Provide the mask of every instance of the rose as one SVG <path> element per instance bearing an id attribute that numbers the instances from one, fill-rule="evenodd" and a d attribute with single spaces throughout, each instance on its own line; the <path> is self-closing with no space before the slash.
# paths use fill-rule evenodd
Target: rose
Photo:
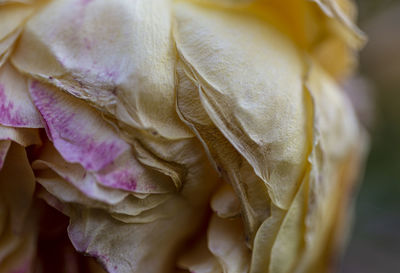
<path id="1" fill-rule="evenodd" d="M 35 195 L 70 217 L 69 238 L 76 249 L 96 258 L 108 272 L 169 272 L 175 267 L 197 272 L 306 272 L 327 271 L 343 240 L 350 195 L 364 149 L 364 134 L 355 117 L 352 107 L 336 84 L 352 70 L 355 53 L 363 41 L 351 20 L 353 8 L 347 1 L 292 1 L 286 4 L 275 1 L 180 1 L 148 0 L 144 1 L 60 0 L 56 1 L 26 1 L 22 4 L 6 0 L 0 11 L 7 16 L 1 25 L 2 95 L 1 117 L 7 147 L 12 140 L 27 164 L 24 182 L 28 181 L 31 197 L 34 178 L 40 184 Z M 43 128 L 42 141 L 19 142 L 16 131 L 25 139 Z M 28 270 L 34 260 L 33 250 L 24 256 Z M 22 146 L 37 145 L 28 151 L 34 176 Z M 11 196 L 22 196 L 22 188 Z M 35 235 L 35 228 L 30 228 L 27 233 Z"/>

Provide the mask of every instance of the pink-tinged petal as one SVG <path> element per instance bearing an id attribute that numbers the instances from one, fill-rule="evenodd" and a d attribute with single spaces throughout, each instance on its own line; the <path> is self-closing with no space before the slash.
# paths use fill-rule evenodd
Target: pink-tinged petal
<path id="1" fill-rule="evenodd" d="M 16 127 L 38 128 L 42 128 L 43 126 L 40 116 L 33 104 L 30 98 L 27 83 L 27 79 L 16 71 L 10 64 L 7 63 L 0 68 L 0 124 L 7 126 Z"/>
<path id="2" fill-rule="evenodd" d="M 137 161 L 137 160 L 130 151 L 122 155 L 105 169 L 100 172 L 95 173 L 95 176 L 99 183 L 105 186 L 132 192 L 143 193 L 163 193 L 177 191 L 170 177 L 165 175 L 160 172 L 145 167 Z"/>
<path id="3" fill-rule="evenodd" d="M 38 157 L 32 164 L 32 168 L 36 171 L 36 177 L 40 184 L 40 180 L 46 178 L 51 178 L 55 175 L 60 177 L 73 187 L 85 195 L 87 199 L 91 199 L 93 201 L 104 202 L 108 204 L 115 204 L 123 200 L 129 193 L 114 189 L 106 188 L 98 184 L 93 174 L 94 173 L 87 172 L 80 164 L 73 164 L 65 161 L 50 142 L 46 142 L 42 147 L 41 152 Z M 43 173 L 42 172 L 50 169 L 55 173 L 52 177 L 40 175 Z"/>
<path id="4" fill-rule="evenodd" d="M 114 116 L 115 120 L 136 128 L 171 139 L 189 138 L 194 136 L 180 120 L 175 110 L 174 89 L 175 46 L 171 33 L 172 14 L 170 1 L 160 0 L 133 1 L 119 0 L 104 0 L 63 0 L 61 1 L 52 1 L 28 21 L 16 48 L 11 57 L 13 63 L 18 69 L 42 81 L 46 81 L 59 87 L 73 95 L 89 101 L 108 114 Z M 99 27 L 99 18 L 108 23 Z M 157 111 L 153 110 L 157 105 Z"/>
<path id="5" fill-rule="evenodd" d="M 36 173 L 37 181 L 43 185 L 47 190 L 60 199 L 65 202 L 81 203 L 93 207 L 109 208 L 114 212 L 134 215 L 138 207 L 143 207 L 148 208 L 147 203 L 151 201 L 153 204 L 163 202 L 167 197 L 163 198 L 159 195 L 155 195 L 149 198 L 146 198 L 149 193 L 161 193 L 174 192 L 174 187 L 172 182 L 169 177 L 142 166 L 137 162 L 131 165 L 131 160 L 127 159 L 127 164 L 123 164 L 126 158 L 126 154 L 116 160 L 117 163 L 107 168 L 103 174 L 98 174 L 86 171 L 83 167 L 78 164 L 73 164 L 65 161 L 49 142 L 44 144 L 38 159 L 33 162 L 32 166 Z M 118 189 L 119 180 L 113 181 L 112 175 L 116 173 L 124 172 L 124 168 L 135 169 L 138 175 L 133 178 L 138 181 L 135 193 Z M 101 178 L 103 182 L 99 182 L 97 176 Z M 112 185 L 117 185 L 117 187 L 112 187 Z"/>
<path id="6" fill-rule="evenodd" d="M 102 118 L 100 113 L 90 108 L 86 104 L 63 93 L 62 91 L 36 81 L 31 81 L 29 87 L 33 101 L 45 121 L 48 136 L 64 159 L 69 162 L 81 164 L 86 170 L 93 171 L 98 171 L 109 165 L 120 155 L 124 152 L 130 149 L 129 145 L 121 139 L 118 136 L 111 126 Z"/>

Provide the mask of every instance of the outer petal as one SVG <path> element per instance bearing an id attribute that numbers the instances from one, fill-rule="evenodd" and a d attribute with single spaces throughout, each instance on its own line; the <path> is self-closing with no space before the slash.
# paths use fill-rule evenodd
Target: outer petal
<path id="1" fill-rule="evenodd" d="M 177 24 L 175 32 L 178 51 L 186 66 L 193 71 L 193 77 L 197 80 L 202 105 L 211 119 L 226 138 L 249 163 L 254 168 L 255 172 L 267 185 L 272 199 L 279 207 L 287 208 L 292 199 L 305 165 L 307 148 L 306 119 L 306 112 L 303 101 L 302 70 L 301 59 L 288 39 L 260 19 L 225 11 L 206 9 L 198 6 L 186 4 L 176 4 L 175 11 Z"/>
<path id="2" fill-rule="evenodd" d="M 100 114 L 75 98 L 69 96 L 56 89 L 38 82 L 31 82 L 30 87 L 31 95 L 36 106 L 45 120 L 48 134 L 57 149 L 65 160 L 72 163 L 78 163 L 84 167 L 86 171 L 92 172 L 96 180 L 100 183 L 108 187 L 142 193 L 155 192 L 164 192 L 173 189 L 169 181 L 155 181 L 155 178 L 162 178 L 159 174 L 145 169 L 135 158 L 132 153 L 130 146 L 118 136 L 114 129 L 107 122 L 103 120 Z"/>
<path id="3" fill-rule="evenodd" d="M 305 251 L 300 260 L 299 270 L 305 271 L 310 270 L 323 270 L 327 267 L 332 266 L 332 255 L 338 255 L 335 242 L 331 241 L 334 235 L 342 232 L 344 228 L 339 228 L 335 231 L 337 217 L 343 217 L 343 207 L 349 207 L 349 196 L 354 186 L 355 175 L 360 167 L 360 159 L 365 147 L 365 138 L 359 126 L 350 102 L 327 74 L 313 62 L 307 83 L 307 87 L 314 101 L 314 146 L 308 160 L 311 164 L 308 200 L 306 216 Z"/>
<path id="4" fill-rule="evenodd" d="M 110 1 L 106 0 L 86 1 L 64 0 L 52 2 L 28 23 L 12 59 L 18 69 L 56 85 L 73 95 L 88 101 L 107 114 L 128 125 L 140 129 L 148 130 L 149 133 L 158 134 L 170 139 L 184 138 L 192 136 L 179 119 L 174 110 L 174 70 L 175 55 L 171 33 L 171 14 L 168 0 L 150 0 L 132 1 L 126 0 Z M 99 24 L 98 18 L 102 18 L 108 24 Z"/>

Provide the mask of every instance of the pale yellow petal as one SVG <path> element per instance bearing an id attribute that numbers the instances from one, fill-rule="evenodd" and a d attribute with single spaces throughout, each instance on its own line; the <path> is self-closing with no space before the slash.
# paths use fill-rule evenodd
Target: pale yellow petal
<path id="1" fill-rule="evenodd" d="M 175 5 L 176 23 L 175 36 L 179 55 L 191 70 L 199 85 L 201 103 L 212 121 L 227 139 L 250 164 L 256 173 L 267 185 L 272 199 L 280 207 L 287 208 L 293 197 L 306 161 L 307 137 L 305 133 L 306 113 L 304 105 L 302 80 L 303 72 L 301 59 L 289 39 L 261 20 L 248 16 L 232 12 L 208 9 L 193 5 L 180 3 Z"/>
<path id="2" fill-rule="evenodd" d="M 337 242 L 331 241 L 338 217 L 344 217 L 342 206 L 349 207 L 349 195 L 354 184 L 355 174 L 360 166 L 359 161 L 365 146 L 365 139 L 349 100 L 328 75 L 313 62 L 306 85 L 314 101 L 314 146 L 309 158 L 311 165 L 306 216 L 305 235 L 305 248 L 298 267 L 298 272 L 306 272 L 312 270 L 320 271 L 329 266 L 332 253 L 337 256 Z M 350 165 L 354 170 L 348 170 Z"/>
<path id="3" fill-rule="evenodd" d="M 23 24 L 35 10 L 34 6 L 15 3 L 16 4 L 10 4 L 1 6 L 0 11 L 0 41 L 6 38 L 10 34 L 15 31 L 19 27 L 23 25 Z"/>
<path id="4" fill-rule="evenodd" d="M 270 201 L 265 183 L 260 178 L 255 175 L 254 171 L 251 167 L 245 160 L 234 148 L 222 134 L 209 118 L 202 105 L 200 100 L 199 93 L 200 85 L 191 76 L 181 61 L 177 66 L 177 109 L 183 121 L 192 129 L 203 144 L 209 157 L 209 159 L 214 165 L 214 167 L 232 187 L 240 203 L 241 209 L 241 214 L 243 218 L 245 230 L 248 237 L 248 242 L 251 246 L 254 234 L 258 227 L 269 215 L 269 201 Z"/>

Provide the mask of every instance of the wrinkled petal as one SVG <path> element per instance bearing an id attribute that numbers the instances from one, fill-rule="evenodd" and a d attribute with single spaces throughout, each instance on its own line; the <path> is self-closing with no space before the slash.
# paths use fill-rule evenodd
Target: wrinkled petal
<path id="1" fill-rule="evenodd" d="M 56 205 L 71 217 L 71 224 L 69 228 L 69 235 L 76 249 L 95 257 L 104 264 L 109 272 L 165 272 L 174 265 L 174 253 L 178 247 L 195 229 L 202 219 L 205 211 L 206 197 L 210 192 L 210 187 L 213 181 L 204 174 L 197 176 L 189 175 L 186 185 L 194 189 L 185 190 L 186 194 L 181 197 L 177 195 L 165 202 L 162 206 L 158 206 L 153 213 L 165 216 L 152 222 L 140 223 L 125 223 L 116 220 L 103 211 L 84 207 L 58 205 L 53 201 Z M 195 195 L 203 198 L 188 198 Z M 114 246 L 119 246 L 116 252 Z M 156 252 L 157 259 L 153 259 Z"/>
<path id="2" fill-rule="evenodd" d="M 34 161 L 32 165 L 36 173 L 36 179 L 47 191 L 56 196 L 62 201 L 68 203 L 78 203 L 90 207 L 105 209 L 111 213 L 122 214 L 135 216 L 146 210 L 150 209 L 159 205 L 169 198 L 171 195 L 151 195 L 145 198 L 133 196 L 128 192 L 102 186 L 96 179 L 94 175 L 85 171 L 82 167 L 77 164 L 72 164 L 65 162 L 59 154 L 54 149 L 51 144 L 46 144 L 41 153 L 38 160 Z"/>
<path id="3" fill-rule="evenodd" d="M 122 141 L 110 126 L 102 120 L 100 115 L 86 106 L 81 102 L 74 100 L 61 92 L 49 86 L 34 81 L 29 84 L 30 92 L 35 105 L 40 112 L 45 122 L 49 138 L 67 161 L 74 163 L 79 163 L 88 170 L 97 171 L 104 168 L 115 160 L 120 155 L 130 148 L 123 140 Z"/>
<path id="4" fill-rule="evenodd" d="M 250 164 L 256 173 L 267 185 L 272 199 L 280 207 L 287 208 L 293 196 L 306 161 L 307 136 L 304 132 L 306 124 L 306 111 L 303 103 L 302 66 L 301 60 L 292 44 L 281 34 L 258 19 L 232 13 L 207 9 L 186 4 L 180 4 L 175 7 L 177 25 L 175 33 L 178 51 L 184 62 L 192 71 L 197 81 L 202 105 L 211 119 L 226 138 Z"/>
<path id="5" fill-rule="evenodd" d="M 56 89 L 38 82 L 31 82 L 30 87 L 31 94 L 34 102 L 45 122 L 49 138 L 65 160 L 72 163 L 78 163 L 84 167 L 86 171 L 93 173 L 97 181 L 105 186 L 129 191 L 144 192 L 163 192 L 168 191 L 169 181 L 162 181 L 162 177 L 156 173 L 149 171 L 142 167 L 132 154 L 130 146 L 118 136 L 117 132 L 103 119 L 99 113 L 75 98 L 69 96 Z M 155 183 L 155 177 L 161 179 Z"/>
<path id="6" fill-rule="evenodd" d="M 88 1 L 63 0 L 52 2 L 28 23 L 12 58 L 18 69 L 59 86 L 71 94 L 90 102 L 103 111 L 125 124 L 173 139 L 191 137 L 190 133 L 178 118 L 174 109 L 174 48 L 170 30 L 171 16 L 169 1 L 160 0 L 130 1 L 126 0 L 110 1 L 106 0 Z M 108 24 L 98 27 L 99 17 Z"/>
<path id="7" fill-rule="evenodd" d="M 241 214 L 245 223 L 245 228 L 250 246 L 253 237 L 258 227 L 268 216 L 269 210 L 269 197 L 265 183 L 258 178 L 251 167 L 230 144 L 210 119 L 201 104 L 199 96 L 197 84 L 184 67 L 183 63 L 179 62 L 177 66 L 177 105 L 178 111 L 182 119 L 196 134 L 203 144 L 210 159 L 214 164 L 215 169 L 221 173 L 225 180 L 231 184 L 234 191 L 240 201 L 241 209 Z"/>

